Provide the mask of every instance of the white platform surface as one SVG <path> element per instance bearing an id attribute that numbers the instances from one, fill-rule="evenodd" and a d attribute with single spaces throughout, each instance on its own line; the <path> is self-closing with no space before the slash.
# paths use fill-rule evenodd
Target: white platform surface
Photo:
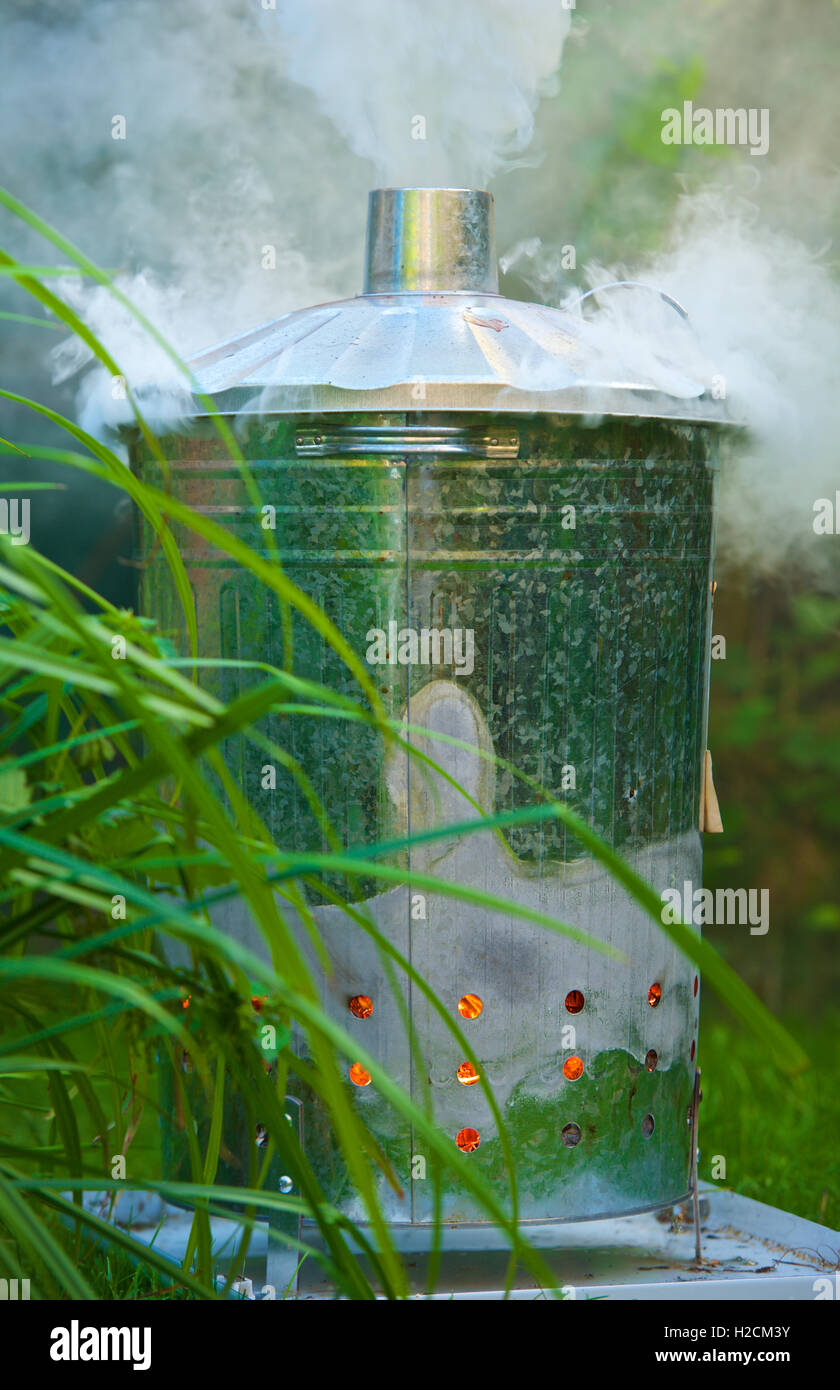
<path id="1" fill-rule="evenodd" d="M 696 1265 L 694 1233 L 688 1209 L 591 1222 L 527 1226 L 523 1231 L 556 1274 L 554 1288 L 577 1300 L 812 1300 L 840 1295 L 840 1233 L 772 1207 L 704 1183 L 702 1190 L 702 1265 Z M 491 1227 L 449 1227 L 442 1230 L 442 1255 L 435 1293 L 426 1294 L 424 1270 L 429 1239 L 428 1228 L 392 1228 L 395 1245 L 405 1255 L 414 1299 L 502 1300 L 507 1252 Z M 134 1236 L 178 1261 L 183 1257 L 191 1220 L 189 1212 L 149 1202 L 147 1211 L 141 1202 L 131 1229 Z M 267 1227 L 259 1223 L 253 1231 L 246 1270 L 258 1298 L 266 1283 L 283 1290 L 293 1276 L 296 1259 L 275 1241 L 269 1252 Z M 219 1273 L 224 1273 L 240 1232 L 237 1221 L 212 1218 L 213 1247 Z M 298 1297 L 309 1301 L 336 1297 L 316 1260 L 309 1258 L 301 1268 Z M 507 1298 L 530 1301 L 552 1297 L 522 1270 Z"/>

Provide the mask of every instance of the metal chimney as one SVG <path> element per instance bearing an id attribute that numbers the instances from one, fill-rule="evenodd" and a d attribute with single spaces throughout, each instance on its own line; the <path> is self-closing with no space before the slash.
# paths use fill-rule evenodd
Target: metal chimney
<path id="1" fill-rule="evenodd" d="M 407 292 L 439 293 L 464 291 L 498 294 L 498 281 L 492 195 L 485 191 L 463 189 L 416 188 L 373 190 L 369 195 L 364 288 L 364 294 L 389 294 Z"/>

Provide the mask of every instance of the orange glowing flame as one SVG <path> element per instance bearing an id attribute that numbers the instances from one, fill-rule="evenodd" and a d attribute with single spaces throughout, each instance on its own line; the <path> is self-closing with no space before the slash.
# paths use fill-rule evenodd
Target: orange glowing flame
<path id="1" fill-rule="evenodd" d="M 470 1062 L 464 1062 L 458 1067 L 456 1075 L 459 1082 L 464 1085 L 474 1085 L 479 1079 L 479 1073 Z"/>
<path id="2" fill-rule="evenodd" d="M 576 1081 L 582 1076 L 584 1069 L 584 1064 L 582 1060 L 579 1056 L 571 1056 L 565 1062 L 563 1068 L 563 1073 L 566 1079 L 570 1081 Z"/>
<path id="3" fill-rule="evenodd" d="M 357 1086 L 364 1087 L 370 1084 L 372 1079 L 370 1073 L 358 1063 L 353 1063 L 349 1070 L 349 1076 L 352 1082 Z"/>
<path id="4" fill-rule="evenodd" d="M 466 994 L 458 1001 L 458 1010 L 461 1016 L 467 1019 L 475 1019 L 480 1015 L 483 1009 L 483 1003 L 480 997 L 474 994 Z"/>
<path id="5" fill-rule="evenodd" d="M 352 1015 L 359 1019 L 367 1019 L 372 1015 L 373 1009 L 373 1004 L 370 997 L 363 995 L 358 995 L 350 999 L 348 1007 Z"/>
<path id="6" fill-rule="evenodd" d="M 651 1007 L 655 1007 L 659 1004 L 662 994 L 662 990 L 659 983 L 653 983 L 648 990 L 648 1002 Z"/>
<path id="7" fill-rule="evenodd" d="M 470 1153 L 476 1150 L 479 1146 L 481 1141 L 479 1133 L 475 1129 L 469 1128 L 463 1128 L 456 1136 L 455 1142 L 459 1149 L 465 1153 Z"/>

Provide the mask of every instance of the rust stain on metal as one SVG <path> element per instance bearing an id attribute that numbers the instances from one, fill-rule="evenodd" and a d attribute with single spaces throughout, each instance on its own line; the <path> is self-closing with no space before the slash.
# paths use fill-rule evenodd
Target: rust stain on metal
<path id="1" fill-rule="evenodd" d="M 505 321 L 495 318 L 485 318 L 480 316 L 469 310 L 465 310 L 463 316 L 465 321 L 471 324 L 478 326 L 487 327 L 499 332 L 509 325 Z"/>

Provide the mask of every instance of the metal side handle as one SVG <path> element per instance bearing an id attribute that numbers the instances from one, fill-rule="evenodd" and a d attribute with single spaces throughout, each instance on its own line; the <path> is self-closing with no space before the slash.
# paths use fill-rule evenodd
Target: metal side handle
<path id="1" fill-rule="evenodd" d="M 403 455 L 407 454 L 464 455 L 487 458 L 517 458 L 519 451 L 519 434 L 508 425 L 497 430 L 484 427 L 449 427 L 430 425 L 371 426 L 366 425 L 299 429 L 295 436 L 296 455 L 303 457 L 361 455 Z"/>

